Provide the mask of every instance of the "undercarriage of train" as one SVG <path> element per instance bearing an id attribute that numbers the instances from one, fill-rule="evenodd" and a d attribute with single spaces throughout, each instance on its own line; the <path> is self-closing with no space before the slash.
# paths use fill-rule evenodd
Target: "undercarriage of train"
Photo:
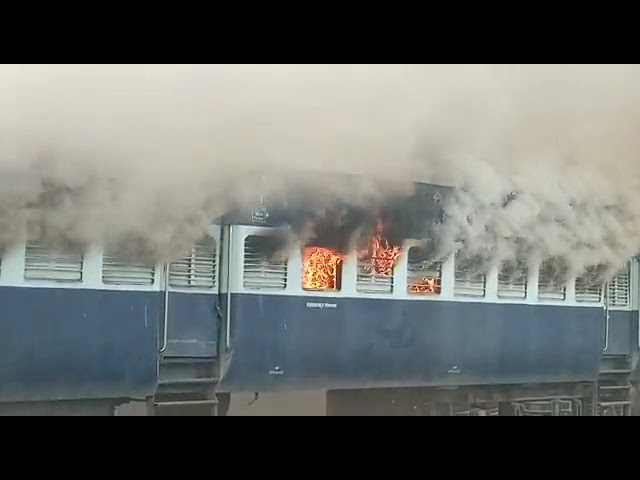
<path id="1" fill-rule="evenodd" d="M 353 390 L 335 390 L 327 392 L 327 416 L 629 416 L 637 414 L 634 405 L 635 392 L 629 380 L 631 372 L 630 358 L 626 356 L 608 356 L 603 358 L 600 376 L 597 382 L 554 384 L 465 387 L 437 388 L 408 388 Z"/>

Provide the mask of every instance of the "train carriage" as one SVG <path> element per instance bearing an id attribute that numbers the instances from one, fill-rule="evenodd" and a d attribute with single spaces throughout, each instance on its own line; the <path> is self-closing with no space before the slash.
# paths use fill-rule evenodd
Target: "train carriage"
<path id="1" fill-rule="evenodd" d="M 385 222 L 380 222 L 365 251 L 355 244 L 341 250 L 319 242 L 277 243 L 290 238 L 296 215 L 307 207 L 297 202 L 270 205 L 268 201 L 221 217 L 192 249 L 168 265 L 132 260 L 99 245 L 69 252 L 29 242 L 9 247 L 0 254 L 0 411 L 7 413 L 113 413 L 115 406 L 134 400 L 147 400 L 150 414 L 225 414 L 233 392 L 285 392 L 295 390 L 326 390 L 328 414 L 464 414 L 496 411 L 503 415 L 579 414 L 629 415 L 629 384 L 637 375 L 631 361 L 638 349 L 638 264 L 634 258 L 606 285 L 593 286 L 584 278 L 573 278 L 556 285 L 548 275 L 555 259 L 544 259 L 536 264 L 504 263 L 482 271 L 474 270 L 455 252 L 437 259 L 425 245 L 425 232 L 420 228 L 405 231 L 402 239 L 386 244 Z M 408 210 L 419 208 L 431 223 L 441 215 L 441 201 L 451 189 L 419 184 Z"/>

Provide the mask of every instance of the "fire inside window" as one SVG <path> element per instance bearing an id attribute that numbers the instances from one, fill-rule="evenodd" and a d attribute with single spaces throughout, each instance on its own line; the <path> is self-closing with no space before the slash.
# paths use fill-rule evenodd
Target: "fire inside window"
<path id="1" fill-rule="evenodd" d="M 401 251 L 400 247 L 390 245 L 384 235 L 382 222 L 378 222 L 375 235 L 370 239 L 366 247 L 360 251 L 360 259 L 368 263 L 368 270 L 372 273 L 383 276 L 388 276 L 392 275 L 395 264 L 400 255 Z"/>
<path id="2" fill-rule="evenodd" d="M 439 262 L 432 262 L 425 258 L 426 254 L 425 249 L 420 247 L 411 247 L 408 253 L 408 293 L 412 294 L 431 295 L 440 295 L 441 291 L 442 264 Z"/>
<path id="3" fill-rule="evenodd" d="M 341 274 L 343 259 L 343 255 L 333 249 L 310 246 L 306 246 L 303 251 L 303 263 L 302 286 L 304 290 L 340 290 L 340 285 Z"/>
<path id="4" fill-rule="evenodd" d="M 392 246 L 385 237 L 383 224 L 380 220 L 377 225 L 375 234 L 361 247 L 358 253 L 358 270 L 356 287 L 359 292 L 378 293 L 391 293 L 393 290 L 393 277 L 395 265 L 401 253 L 401 248 L 397 246 Z"/>
<path id="5" fill-rule="evenodd" d="M 306 290 L 339 290 L 344 256 L 343 254 L 334 249 L 316 246 L 305 246 L 303 250 L 303 262 L 302 287 Z M 383 223 L 378 220 L 375 232 L 358 253 L 358 264 L 359 268 L 358 281 L 358 286 L 362 288 L 362 281 L 364 277 L 387 280 L 383 284 L 391 282 L 395 264 L 401 253 L 400 247 L 390 245 L 383 234 Z"/>

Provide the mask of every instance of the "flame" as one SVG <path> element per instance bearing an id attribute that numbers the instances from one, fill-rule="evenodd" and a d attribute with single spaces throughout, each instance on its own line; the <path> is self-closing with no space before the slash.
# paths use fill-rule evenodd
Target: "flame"
<path id="1" fill-rule="evenodd" d="M 302 280 L 303 288 L 307 290 L 336 290 L 338 287 L 338 277 L 339 267 L 343 260 L 343 256 L 339 253 L 333 250 L 327 248 L 313 247 L 305 247 L 303 261 L 303 271 Z"/>
<path id="2" fill-rule="evenodd" d="M 383 235 L 384 227 L 381 221 L 378 221 L 375 235 L 370 240 L 367 249 L 360 252 L 360 258 L 366 261 L 361 267 L 366 273 L 375 274 L 383 276 L 390 276 L 397 260 L 400 255 L 401 251 L 400 247 L 392 247 Z"/>
<path id="3" fill-rule="evenodd" d="M 438 278 L 432 277 L 423 277 L 412 283 L 408 287 L 408 293 L 419 293 L 436 294 L 440 294 L 441 285 Z"/>

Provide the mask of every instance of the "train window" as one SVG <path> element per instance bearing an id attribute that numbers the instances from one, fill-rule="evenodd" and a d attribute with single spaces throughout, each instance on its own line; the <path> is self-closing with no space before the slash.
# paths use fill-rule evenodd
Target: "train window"
<path id="1" fill-rule="evenodd" d="M 255 290 L 275 289 L 280 290 L 285 289 L 287 284 L 287 260 L 274 251 L 274 239 L 270 237 L 260 236 L 255 235 L 246 237 L 244 247 L 243 284 L 245 288 Z"/>
<path id="2" fill-rule="evenodd" d="M 102 280 L 104 284 L 115 285 L 153 285 L 155 278 L 155 265 L 149 263 L 141 259 L 136 259 L 126 256 L 119 252 L 114 248 L 107 248 L 103 254 L 102 273 Z"/>
<path id="3" fill-rule="evenodd" d="M 567 269 L 563 260 L 559 258 L 549 258 L 542 262 L 539 269 L 538 290 L 538 298 L 542 300 L 566 300 L 566 275 Z"/>
<path id="4" fill-rule="evenodd" d="M 480 259 L 476 257 L 468 258 L 463 258 L 460 252 L 457 251 L 455 261 L 455 272 L 454 295 L 461 296 L 484 297 L 486 293 L 486 275 L 483 273 L 478 273 L 481 267 L 481 263 Z"/>
<path id="5" fill-rule="evenodd" d="M 393 290 L 395 265 L 401 253 L 401 246 L 392 246 L 384 235 L 384 226 L 381 220 L 379 221 L 374 235 L 365 242 L 361 244 L 357 254 L 357 268 L 356 289 L 358 292 L 371 293 L 391 293 Z"/>
<path id="6" fill-rule="evenodd" d="M 575 297 L 577 302 L 584 303 L 598 303 L 602 301 L 603 297 L 603 287 L 602 283 L 596 283 L 598 275 L 598 267 L 588 267 L 585 273 L 575 280 Z"/>
<path id="7" fill-rule="evenodd" d="M 424 248 L 418 247 L 411 247 L 408 252 L 407 292 L 410 294 L 433 295 L 441 295 L 442 263 L 429 260 Z"/>
<path id="8" fill-rule="evenodd" d="M 312 291 L 341 290 L 341 285 L 342 273 L 343 255 L 332 249 L 320 247 L 306 246 L 303 249 L 302 289 Z"/>
<path id="9" fill-rule="evenodd" d="M 169 286 L 176 288 L 192 288 L 211 289 L 217 287 L 217 245 L 215 239 L 211 237 L 207 237 L 197 242 L 186 255 L 171 263 L 169 267 Z"/>
<path id="10" fill-rule="evenodd" d="M 608 298 L 609 306 L 618 307 L 628 307 L 630 303 L 630 266 L 628 262 L 623 270 L 621 270 L 613 279 L 609 281 L 608 288 Z"/>
<path id="11" fill-rule="evenodd" d="M 47 280 L 63 282 L 81 282 L 83 278 L 83 256 L 81 253 L 48 248 L 35 242 L 27 242 L 25 253 L 25 263 L 24 278 L 27 280 Z"/>
<path id="12" fill-rule="evenodd" d="M 357 272 L 356 291 L 366 293 L 391 293 L 393 290 L 394 276 L 394 267 L 393 263 L 381 262 L 376 259 L 358 258 L 357 263 Z"/>
<path id="13" fill-rule="evenodd" d="M 498 281 L 497 294 L 498 298 L 509 299 L 507 298 L 518 299 L 525 299 L 527 295 L 527 286 L 528 268 L 526 262 L 521 260 L 511 260 L 502 262 L 498 275 Z"/>

